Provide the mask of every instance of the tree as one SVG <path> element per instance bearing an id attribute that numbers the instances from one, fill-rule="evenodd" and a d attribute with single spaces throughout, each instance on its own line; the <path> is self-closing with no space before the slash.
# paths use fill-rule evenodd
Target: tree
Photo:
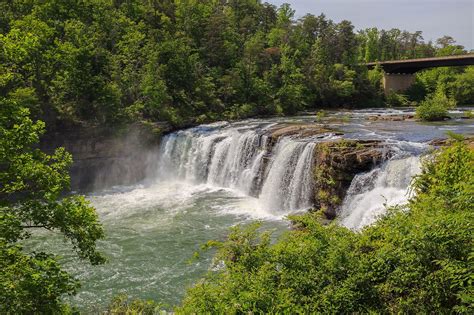
<path id="1" fill-rule="evenodd" d="M 462 45 L 456 45 L 456 41 L 450 36 L 446 36 L 446 35 L 436 40 L 436 43 L 439 47 L 436 53 L 437 56 L 444 56 L 457 55 L 464 54 L 467 52 L 466 51 Z"/>
<path id="2" fill-rule="evenodd" d="M 377 28 L 371 28 L 366 31 L 367 40 L 365 48 L 365 61 L 368 62 L 376 61 L 378 59 L 377 44 L 378 40 L 378 36 L 379 36 Z"/>
<path id="3" fill-rule="evenodd" d="M 453 97 L 459 104 L 466 105 L 470 105 L 474 104 L 474 66 L 470 66 L 466 67 L 465 71 L 457 76 L 455 80 L 449 87 Z"/>
<path id="4" fill-rule="evenodd" d="M 28 109 L 21 107 L 15 102 L 1 98 L 0 103 L 0 263 L 2 271 L 0 278 L 0 313 L 55 313 L 64 312 L 67 308 L 60 298 L 65 294 L 74 294 L 80 284 L 71 276 L 62 270 L 55 256 L 42 252 L 28 252 L 21 243 L 33 236 L 34 229 L 44 229 L 60 233 L 71 243 L 73 248 L 80 258 L 89 260 L 93 264 L 101 264 L 106 260 L 96 249 L 96 241 L 104 237 L 104 233 L 95 210 L 83 196 L 63 196 L 69 184 L 68 167 L 72 163 L 71 155 L 61 148 L 51 155 L 34 148 L 44 130 L 45 124 L 40 121 L 33 122 L 29 117 Z"/>
<path id="5" fill-rule="evenodd" d="M 336 49 L 336 58 L 339 63 L 346 64 L 355 64 L 357 55 L 357 45 L 358 45 L 356 37 L 353 31 L 354 27 L 350 21 L 344 20 L 336 25 L 337 38 Z"/>
<path id="6" fill-rule="evenodd" d="M 446 35 L 436 40 L 436 44 L 440 46 L 441 48 L 445 48 L 454 44 L 455 42 L 454 38 L 450 36 Z"/>
<path id="7" fill-rule="evenodd" d="M 289 47 L 285 46 L 282 50 L 281 64 L 280 65 L 279 70 L 281 74 L 281 86 L 276 94 L 276 100 L 278 104 L 286 114 L 294 114 L 305 107 L 306 104 L 305 99 L 306 99 L 305 95 L 304 76 L 299 68 L 294 63 L 295 58 L 292 56 L 298 52 L 291 52 Z"/>

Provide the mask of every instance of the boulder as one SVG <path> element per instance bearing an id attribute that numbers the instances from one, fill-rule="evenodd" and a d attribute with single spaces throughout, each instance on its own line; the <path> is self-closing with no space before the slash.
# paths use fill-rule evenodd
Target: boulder
<path id="1" fill-rule="evenodd" d="M 321 209 L 328 219 L 334 219 L 338 210 L 355 175 L 362 172 L 367 172 L 387 158 L 389 150 L 384 143 L 380 141 L 350 140 L 342 139 L 318 144 L 315 151 L 314 180 L 315 185 L 314 189 L 315 193 L 314 204 L 315 209 Z"/>

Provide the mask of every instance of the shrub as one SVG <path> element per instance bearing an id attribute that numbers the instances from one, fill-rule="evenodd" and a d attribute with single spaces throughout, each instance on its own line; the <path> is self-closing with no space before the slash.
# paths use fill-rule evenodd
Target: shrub
<path id="1" fill-rule="evenodd" d="M 416 114 L 419 119 L 427 121 L 433 121 L 442 120 L 448 116 L 448 110 L 456 107 L 456 101 L 453 100 L 447 97 L 444 92 L 439 90 L 434 94 L 426 97 L 416 109 Z"/>
<path id="2" fill-rule="evenodd" d="M 122 294 L 113 298 L 112 302 L 109 305 L 107 310 L 102 314 L 107 315 L 147 315 L 162 314 L 161 309 L 162 305 L 150 300 L 140 300 L 138 299 L 134 300 L 130 300 L 126 295 Z"/>
<path id="3" fill-rule="evenodd" d="M 397 107 L 408 106 L 410 103 L 408 99 L 405 95 L 396 93 L 396 92 L 391 91 L 386 97 L 386 106 L 391 107 Z"/>

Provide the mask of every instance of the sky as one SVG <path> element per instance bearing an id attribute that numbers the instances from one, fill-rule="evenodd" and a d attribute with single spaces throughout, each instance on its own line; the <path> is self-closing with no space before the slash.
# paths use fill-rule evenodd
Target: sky
<path id="1" fill-rule="evenodd" d="M 450 35 L 460 44 L 464 46 L 469 50 L 474 49 L 474 0 L 267 0 L 265 1 L 278 6 L 284 3 L 289 3 L 296 12 L 296 18 L 301 17 L 308 13 L 316 15 L 323 13 L 329 18 L 337 22 L 345 19 L 351 21 L 357 30 L 372 27 L 383 29 L 397 28 L 411 32 L 422 31 L 425 41 L 434 40 L 445 35 Z"/>

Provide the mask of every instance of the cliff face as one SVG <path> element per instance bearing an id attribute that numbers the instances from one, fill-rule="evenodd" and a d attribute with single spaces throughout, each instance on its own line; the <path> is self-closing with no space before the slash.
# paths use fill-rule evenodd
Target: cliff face
<path id="1" fill-rule="evenodd" d="M 140 127 L 129 127 L 118 132 L 100 128 L 90 129 L 67 130 L 60 133 L 50 133 L 42 138 L 40 148 L 47 152 L 53 152 L 56 147 L 63 147 L 73 155 L 73 164 L 70 170 L 72 190 L 90 191 L 102 189 L 117 185 L 127 185 L 135 183 L 145 178 L 150 159 L 156 150 L 159 137 L 153 135 L 150 131 Z"/>

